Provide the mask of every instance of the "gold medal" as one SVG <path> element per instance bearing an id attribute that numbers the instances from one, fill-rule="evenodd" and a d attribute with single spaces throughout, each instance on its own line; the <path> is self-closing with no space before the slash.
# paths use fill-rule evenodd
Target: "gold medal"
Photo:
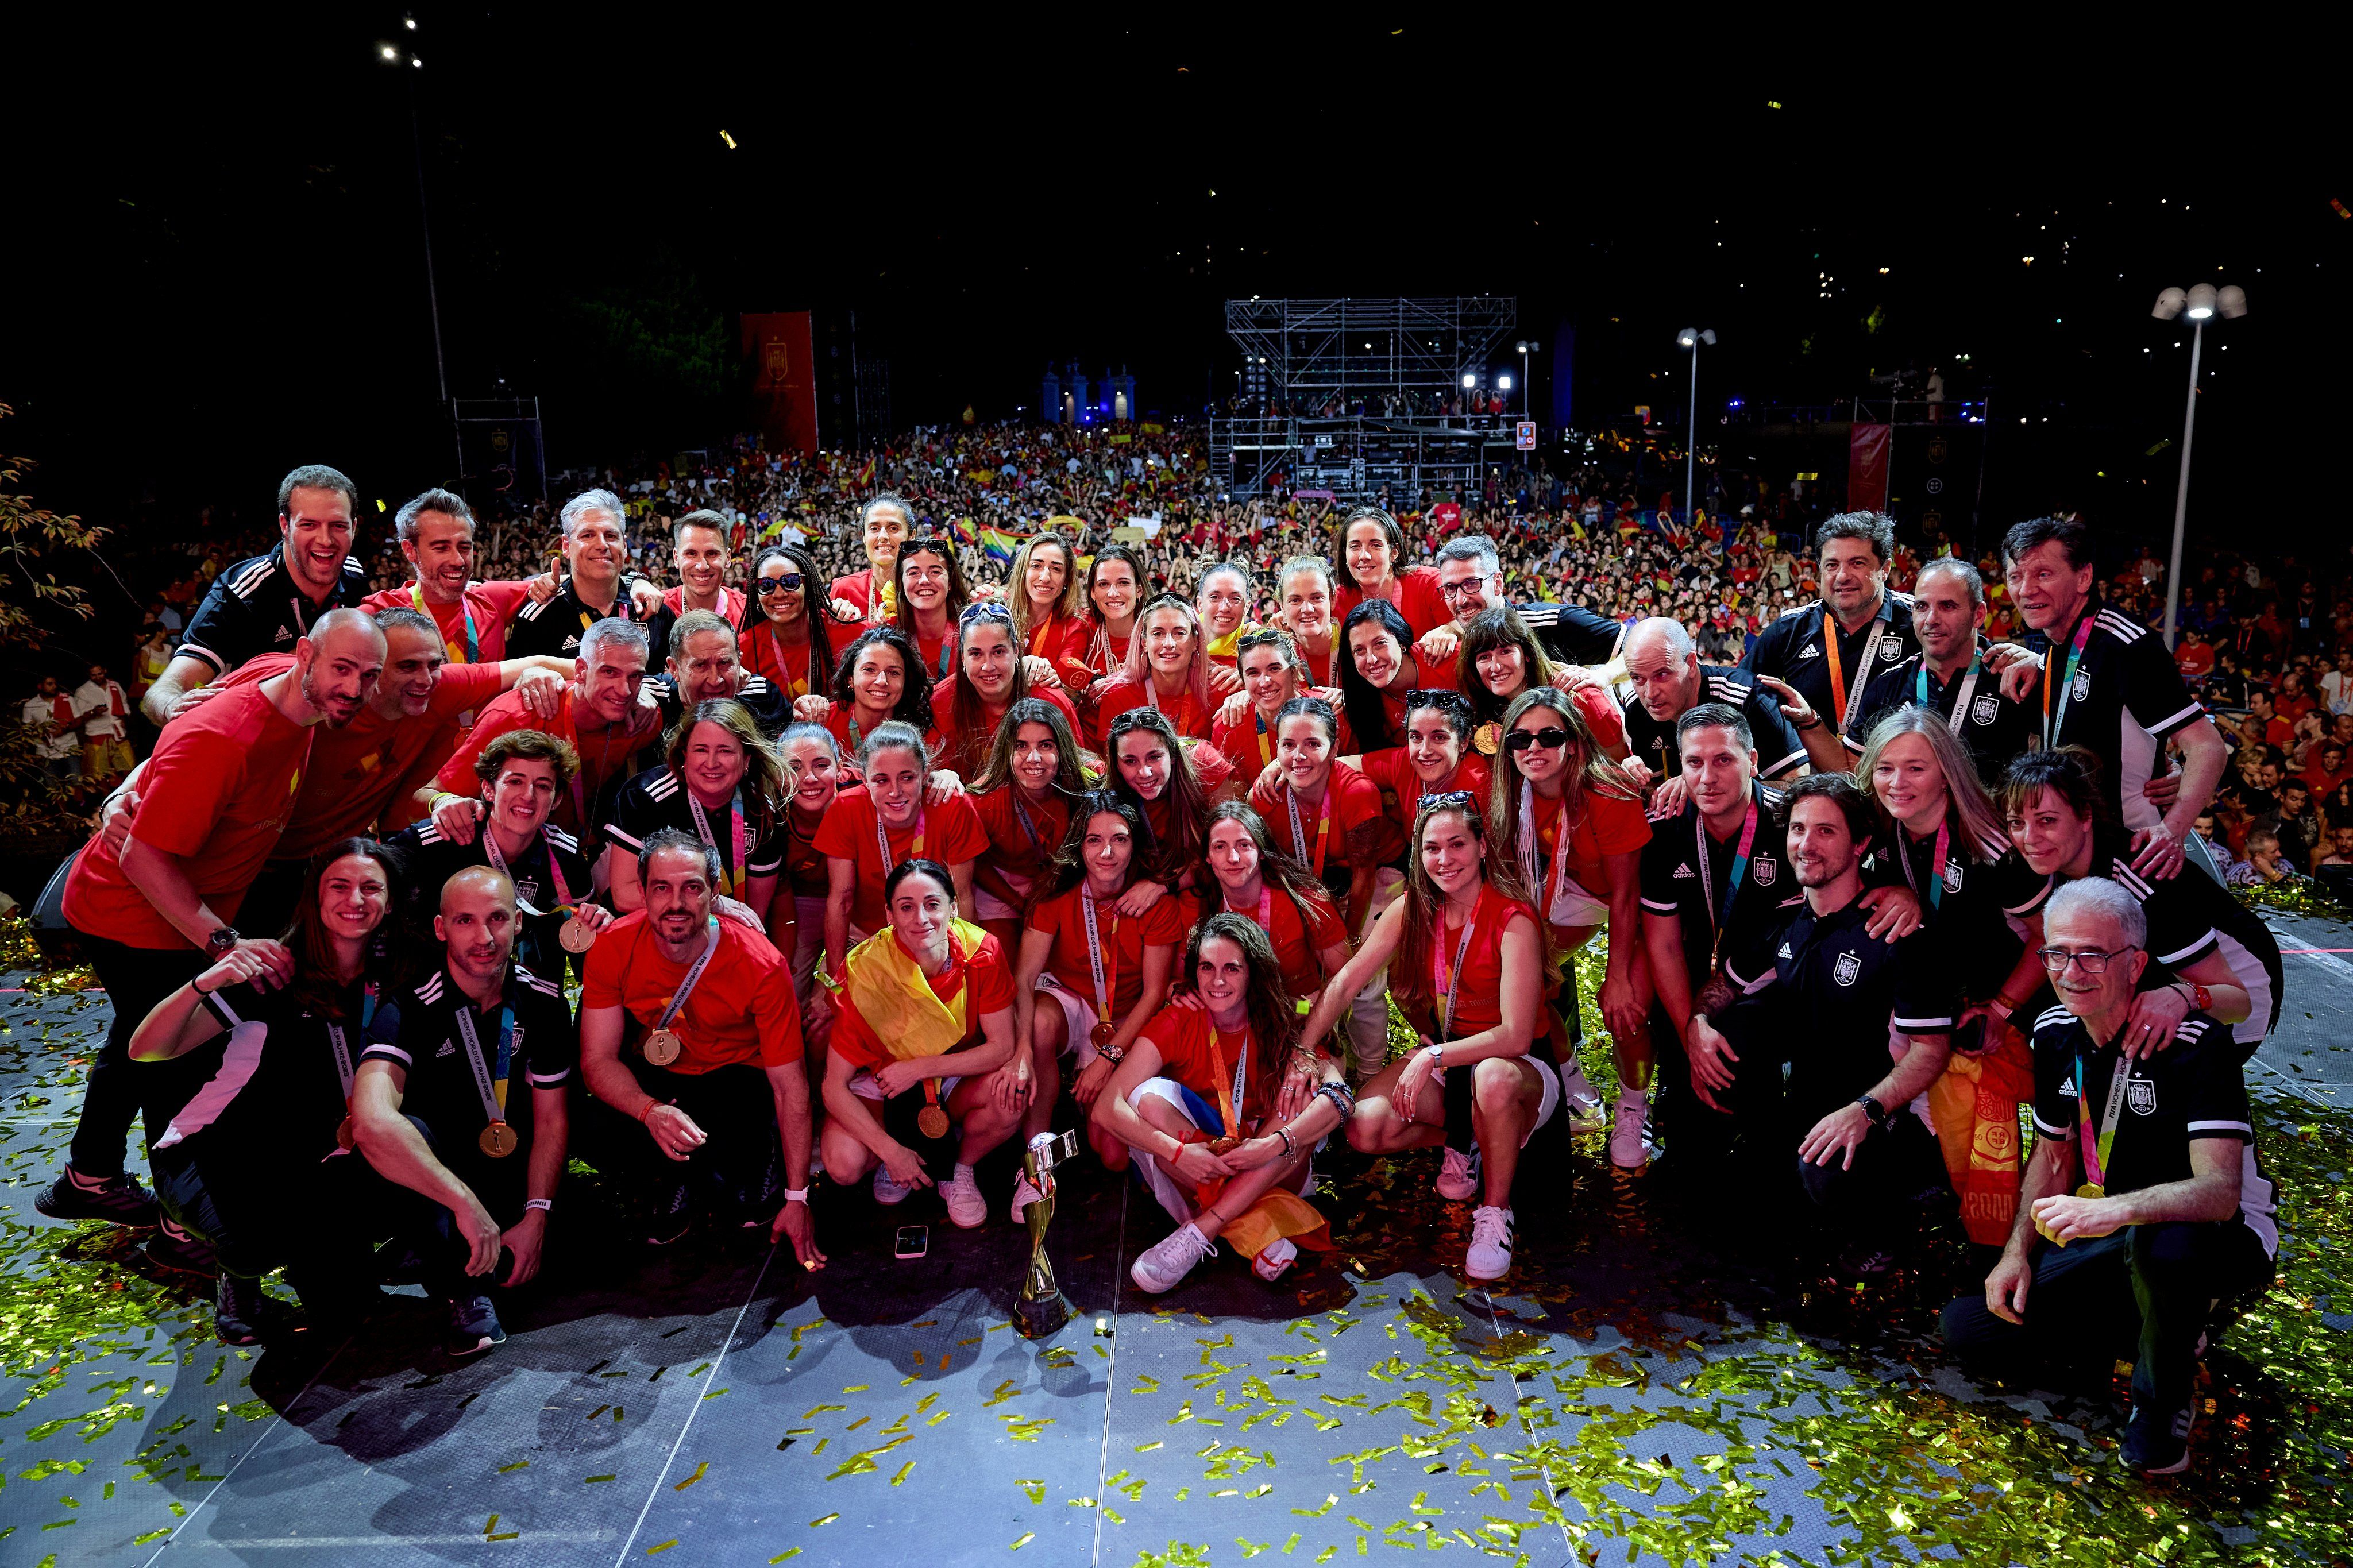
<path id="1" fill-rule="evenodd" d="M 648 1062 L 658 1067 L 667 1067 L 678 1060 L 681 1053 L 682 1046 L 680 1037 L 670 1029 L 659 1028 L 651 1032 L 644 1041 L 643 1053 Z"/>
<path id="2" fill-rule="evenodd" d="M 925 1139 L 934 1140 L 944 1138 L 950 1130 L 950 1120 L 945 1110 L 934 1102 L 925 1105 L 919 1112 L 917 1118 L 918 1130 Z"/>
<path id="3" fill-rule="evenodd" d="M 2065 1241 L 2054 1234 L 2043 1222 L 2041 1218 L 2037 1217 L 2034 1222 L 2038 1233 L 2048 1242 L 2054 1246 L 2063 1247 L 2066 1245 Z"/>
<path id="4" fill-rule="evenodd" d="M 1116 1029 L 1108 1022 L 1099 1022 L 1092 1028 L 1090 1036 L 1092 1044 L 1099 1048 L 1107 1045 L 1115 1037 Z"/>
<path id="5" fill-rule="evenodd" d="M 596 939 L 596 932 L 578 917 L 575 916 L 565 920 L 559 930 L 559 943 L 565 952 L 576 954 L 586 952 L 593 946 Z"/>
<path id="6" fill-rule="evenodd" d="M 483 1128 L 478 1138 L 478 1143 L 483 1153 L 494 1159 L 510 1156 L 520 1145 L 520 1138 L 511 1125 L 501 1120 L 490 1123 Z"/>
<path id="7" fill-rule="evenodd" d="M 338 1148 L 345 1152 L 351 1152 L 355 1146 L 355 1119 L 349 1114 L 342 1119 L 336 1131 L 335 1139 Z"/>
<path id="8" fill-rule="evenodd" d="M 1475 749 L 1482 754 L 1491 757 L 1496 755 L 1500 747 L 1502 731 L 1499 723 L 1490 722 L 1480 725 L 1473 732 L 1472 740 Z"/>
<path id="9" fill-rule="evenodd" d="M 2098 1200 L 2105 1196 L 2104 1184 L 2093 1183 L 2085 1183 L 2077 1188 L 2074 1195 L 2080 1199 Z"/>

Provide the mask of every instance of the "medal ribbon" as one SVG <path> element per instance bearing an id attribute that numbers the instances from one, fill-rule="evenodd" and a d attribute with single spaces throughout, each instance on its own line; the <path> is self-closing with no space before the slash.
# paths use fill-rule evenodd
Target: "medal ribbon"
<path id="1" fill-rule="evenodd" d="M 348 1111 L 354 1080 L 354 1066 L 343 1026 L 331 1023 L 327 1026 L 339 1079 Z M 378 986 L 371 981 L 364 988 L 363 1002 L 362 1031 L 364 1035 L 372 1023 L 378 998 Z"/>
<path id="2" fill-rule="evenodd" d="M 1752 789 L 1723 901 L 1719 905 L 1713 891 L 1710 850 L 1704 817 L 1694 809 L 1695 858 L 1712 927 L 1711 972 L 1719 960 L 1722 937 L 1733 906 L 1748 868 L 1759 820 L 1758 807 Z"/>
<path id="3" fill-rule="evenodd" d="M 514 1029 L 514 1012 L 511 1005 L 501 1007 L 494 1071 L 484 1060 L 474 1022 L 474 1007 L 471 1000 L 460 992 L 456 1016 L 464 1048 L 487 1121 L 503 1123 Z"/>
<path id="4" fill-rule="evenodd" d="M 445 647 L 450 663 L 480 663 L 479 637 L 470 605 L 465 603 L 461 590 L 460 605 L 464 627 L 464 644 L 462 647 L 454 640 L 445 640 Z M 411 584 L 412 602 L 417 612 L 432 618 L 422 594 L 421 583 Z"/>
<path id="5" fill-rule="evenodd" d="M 717 917 L 712 917 L 709 922 L 705 947 L 688 970 L 653 1026 L 656 1031 L 669 1028 L 683 1010 L 692 992 L 720 946 L 722 933 Z"/>
<path id="6" fill-rule="evenodd" d="M 1273 761 L 1273 745 L 1265 719 L 1253 708 L 1251 716 L 1261 757 L 1261 768 L 1271 765 Z"/>
<path id="7" fill-rule="evenodd" d="M 1099 1022 L 1112 1025 L 1110 996 L 1115 987 L 1117 953 L 1115 946 L 1109 958 L 1109 978 L 1106 977 L 1106 960 L 1098 933 L 1096 902 L 1082 887 L 1078 893 L 1084 921 Z M 1115 907 L 1110 932 L 1115 945 L 1120 917 Z"/>
<path id="8" fill-rule="evenodd" d="M 1523 868 L 1530 883 L 1542 889 L 1541 918 L 1549 922 L 1565 875 L 1567 850 L 1574 833 L 1567 820 L 1566 801 L 1556 820 L 1555 840 L 1548 870 L 1540 872 L 1539 858 L 1541 853 L 1535 816 L 1534 792 L 1531 784 L 1523 775 L 1519 816 Z"/>
<path id="9" fill-rule="evenodd" d="M 2076 1062 L 2079 1111 L 2084 1136 L 2083 1153 L 2086 1183 L 2105 1188 L 2114 1139 L 2131 1068 L 2129 1060 L 2120 1056 L 2112 1073 L 2105 1104 L 2094 1136 L 2086 1082 L 2086 1065 L 2079 1055 Z"/>
<path id="10" fill-rule="evenodd" d="M 1208 1025 L 1213 1076 L 1219 1096 L 1224 1136 L 1240 1137 L 1239 1111 L 1244 1102 L 1247 1063 L 1250 1037 L 1246 1028 L 1229 1086 L 1220 1033 L 1213 1021 Z"/>
<path id="11" fill-rule="evenodd" d="M 2088 606 L 2072 641 L 2072 647 L 2063 677 L 2055 722 L 2052 711 L 2052 682 L 2048 660 L 2055 655 L 2055 645 L 2046 658 L 2042 695 L 2043 721 L 2043 742 L 2045 749 L 2053 748 L 2063 727 L 2079 663 L 2089 640 L 2097 613 Z"/>
<path id="12" fill-rule="evenodd" d="M 878 804 L 874 819 L 881 864 L 881 876 L 886 879 L 895 864 L 892 858 L 887 831 L 882 821 Z M 927 810 L 919 806 L 914 835 L 907 858 L 922 858 L 925 843 L 927 825 Z"/>
<path id="13" fill-rule="evenodd" d="M 1841 734 L 1854 724 L 1863 688 L 1869 683 L 1871 664 L 1881 639 L 1881 632 L 1891 617 L 1883 595 L 1882 607 L 1864 637 L 1857 681 L 1851 692 L 1845 679 L 1839 638 L 1840 628 L 1835 616 L 1825 605 L 1822 625 L 1832 689 L 1832 707 L 1841 715 L 1838 726 Z"/>
<path id="14" fill-rule="evenodd" d="M 744 890 L 746 874 L 744 818 L 739 784 L 738 792 L 731 796 L 729 806 L 730 839 L 733 855 L 727 870 L 731 895 L 740 899 Z M 688 802 L 698 834 L 707 846 L 718 847 L 704 809 L 688 790 Z"/>
<path id="15" fill-rule="evenodd" d="M 1477 921 L 1478 905 L 1474 905 L 1466 919 L 1450 968 L 1444 950 L 1442 917 L 1433 935 L 1432 951 L 1434 985 L 1441 1016 L 1440 1040 L 1451 1039 L 1452 1021 L 1455 1010 L 1455 986 L 1460 978 Z"/>
<path id="16" fill-rule="evenodd" d="M 1976 652 L 1962 680 L 1947 720 L 1949 732 L 1958 735 L 1982 667 L 1982 652 Z M 1918 706 L 1928 709 L 1931 705 L 1928 670 L 1924 654 L 1920 669 L 1915 674 L 1915 700 Z"/>
<path id="17" fill-rule="evenodd" d="M 1311 865 L 1316 878 L 1321 880 L 1333 811 L 1333 784 L 1327 776 L 1319 811 L 1318 823 Z M 1311 861 L 1295 790 L 1286 787 L 1285 796 L 1295 854 L 1302 861 Z"/>
<path id="18" fill-rule="evenodd" d="M 539 910 L 518 896 L 518 907 L 526 916 L 542 917 L 550 913 L 570 914 L 573 902 L 561 871 L 554 846 L 546 837 L 544 823 L 540 831 L 550 877 L 557 900 L 555 908 L 549 911 Z M 482 826 L 480 837 L 486 855 L 494 867 L 512 878 L 509 864 L 498 846 L 495 832 L 487 822 Z"/>

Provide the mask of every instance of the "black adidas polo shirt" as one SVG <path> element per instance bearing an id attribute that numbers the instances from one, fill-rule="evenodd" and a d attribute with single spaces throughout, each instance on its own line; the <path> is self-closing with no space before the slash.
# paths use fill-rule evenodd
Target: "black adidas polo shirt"
<path id="1" fill-rule="evenodd" d="M 299 588 L 285 563 L 282 542 L 265 555 L 240 562 L 217 575 L 183 634 L 174 657 L 192 657 L 211 665 L 217 676 L 234 670 L 259 655 L 275 652 L 292 653 L 297 639 L 308 636 L 311 624 L 330 608 L 359 605 L 371 593 L 359 559 L 346 556 L 338 580 L 323 604 L 314 603 Z"/>

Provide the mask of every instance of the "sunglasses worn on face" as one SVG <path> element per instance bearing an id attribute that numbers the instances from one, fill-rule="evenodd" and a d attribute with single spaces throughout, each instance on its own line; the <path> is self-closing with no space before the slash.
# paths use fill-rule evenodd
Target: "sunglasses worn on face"
<path id="1" fill-rule="evenodd" d="M 1516 752 L 1540 747 L 1546 750 L 1559 749 L 1569 740 L 1569 731 L 1556 726 L 1546 726 L 1535 731 L 1514 730 L 1504 738 L 1504 750 Z"/>
<path id="2" fill-rule="evenodd" d="M 756 589 L 763 595 L 777 592 L 788 592 L 800 590 L 805 578 L 797 573 L 773 576 L 764 575 L 755 579 Z"/>

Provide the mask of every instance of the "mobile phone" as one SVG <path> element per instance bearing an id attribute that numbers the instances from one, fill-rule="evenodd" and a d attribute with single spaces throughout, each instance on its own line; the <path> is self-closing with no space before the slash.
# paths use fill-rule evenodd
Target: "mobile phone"
<path id="1" fill-rule="evenodd" d="M 921 1225 L 901 1226 L 897 1229 L 894 1255 L 897 1258 L 904 1259 L 923 1258 L 926 1254 L 928 1247 L 928 1226 Z"/>

